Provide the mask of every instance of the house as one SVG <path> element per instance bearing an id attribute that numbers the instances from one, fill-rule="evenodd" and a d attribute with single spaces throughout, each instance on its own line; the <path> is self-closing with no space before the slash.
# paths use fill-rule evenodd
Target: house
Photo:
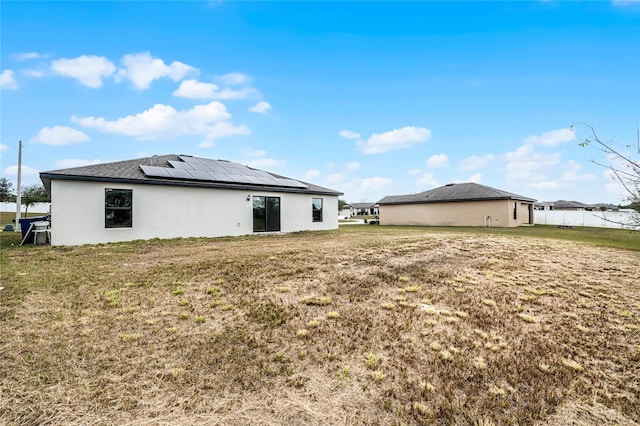
<path id="1" fill-rule="evenodd" d="M 379 207 L 377 203 L 365 202 L 359 203 L 350 203 L 351 209 L 351 216 L 360 215 L 379 215 Z"/>
<path id="2" fill-rule="evenodd" d="M 554 211 L 606 211 L 610 212 L 619 210 L 619 206 L 604 203 L 592 204 L 587 204 L 576 201 L 559 200 L 554 202 L 545 202 L 535 203 L 534 208 L 535 210 Z"/>
<path id="3" fill-rule="evenodd" d="M 40 177 L 51 198 L 51 245 L 76 245 L 158 238 L 231 236 L 261 233 L 338 229 L 338 220 L 336 214 L 340 192 L 224 160 L 216 160 L 183 155 L 164 155 L 138 159 L 42 172 Z"/>
<path id="4" fill-rule="evenodd" d="M 454 226 L 478 226 L 513 227 L 525 224 L 533 224 L 533 205 L 535 200 L 530 198 L 475 183 L 453 183 L 416 194 L 387 196 L 378 202 L 380 209 L 380 225 Z"/>

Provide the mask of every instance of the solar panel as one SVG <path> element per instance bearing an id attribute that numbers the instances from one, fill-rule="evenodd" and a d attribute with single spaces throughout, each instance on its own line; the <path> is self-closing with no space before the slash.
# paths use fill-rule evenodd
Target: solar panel
<path id="1" fill-rule="evenodd" d="M 200 163 L 200 159 L 199 158 L 185 155 L 180 155 L 179 158 L 183 161 L 187 163 L 191 163 L 196 164 Z"/>
<path id="2" fill-rule="evenodd" d="M 242 175 L 236 174 L 230 174 L 231 179 L 236 183 L 254 183 L 247 177 Z"/>
<path id="3" fill-rule="evenodd" d="M 198 180 L 208 181 L 212 181 L 214 180 L 212 176 L 207 172 L 206 171 L 194 170 L 189 170 L 189 172 L 193 177 L 194 178 Z"/>
<path id="4" fill-rule="evenodd" d="M 193 179 L 193 178 L 189 172 L 183 169 L 176 169 L 166 168 L 167 171 L 172 178 L 185 179 Z"/>
<path id="5" fill-rule="evenodd" d="M 206 159 L 182 155 L 178 157 L 183 161 L 169 160 L 168 164 L 172 167 L 164 167 L 141 165 L 140 167 L 144 174 L 149 177 L 167 178 L 216 182 L 270 186 L 300 188 L 307 188 L 306 185 L 296 180 L 283 177 L 276 177 L 267 172 L 249 167 L 244 165 L 223 160 Z"/>
<path id="6" fill-rule="evenodd" d="M 169 160 L 169 164 L 173 166 L 176 169 L 187 169 L 192 170 L 190 169 L 195 169 L 197 170 L 198 168 L 193 166 L 197 166 L 197 164 L 193 164 L 181 161 L 177 161 Z"/>
<path id="7" fill-rule="evenodd" d="M 144 165 L 140 165 L 140 167 L 145 175 L 149 177 L 170 177 L 169 173 L 168 173 L 166 168 L 161 167 Z"/>
<path id="8" fill-rule="evenodd" d="M 223 182 L 233 182 L 231 178 L 227 175 L 223 173 L 209 172 L 207 173 L 211 176 L 214 181 Z"/>

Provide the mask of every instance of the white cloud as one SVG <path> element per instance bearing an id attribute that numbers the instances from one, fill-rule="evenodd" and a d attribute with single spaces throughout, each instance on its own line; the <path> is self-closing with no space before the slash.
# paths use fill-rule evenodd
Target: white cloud
<path id="1" fill-rule="evenodd" d="M 399 129 L 395 129 L 381 134 L 374 134 L 365 142 L 359 144 L 365 154 L 377 154 L 387 152 L 393 150 L 405 148 L 415 144 L 425 142 L 431 137 L 431 131 L 425 128 L 411 126 Z"/>
<path id="2" fill-rule="evenodd" d="M 467 178 L 465 181 L 466 182 L 480 183 L 482 182 L 483 174 L 481 173 L 475 173 Z"/>
<path id="3" fill-rule="evenodd" d="M 460 166 L 460 170 L 471 170 L 483 168 L 488 166 L 494 157 L 491 153 L 483 156 L 471 156 L 466 158 L 461 161 Z"/>
<path id="4" fill-rule="evenodd" d="M 95 159 L 94 160 L 78 159 L 62 159 L 55 162 L 53 166 L 57 169 L 63 169 L 67 168 L 80 167 L 90 165 L 98 164 L 103 161 Z"/>
<path id="5" fill-rule="evenodd" d="M 260 101 L 255 105 L 247 109 L 251 112 L 263 114 L 267 112 L 271 107 L 271 106 L 268 102 L 264 101 Z"/>
<path id="6" fill-rule="evenodd" d="M 360 139 L 361 136 L 360 133 L 358 133 L 348 130 L 343 130 L 339 132 L 339 134 L 340 136 L 347 139 Z"/>
<path id="7" fill-rule="evenodd" d="M 508 162 L 505 168 L 507 172 L 507 181 L 518 181 L 523 180 L 531 182 L 539 182 L 547 180 L 545 172 L 550 172 L 552 168 L 560 163 L 560 153 L 539 153 L 535 152 L 533 145 L 527 144 L 520 147 L 515 151 L 507 153 L 505 156 L 506 161 Z"/>
<path id="8" fill-rule="evenodd" d="M 407 172 L 407 173 L 412 176 L 416 176 L 420 174 L 423 171 L 420 169 L 412 169 Z"/>
<path id="9" fill-rule="evenodd" d="M 311 169 L 307 171 L 304 176 L 305 179 L 312 179 L 317 177 L 320 176 L 321 172 L 319 170 L 315 169 Z"/>
<path id="10" fill-rule="evenodd" d="M 216 92 L 215 99 L 227 100 L 242 99 L 246 99 L 259 93 L 256 89 L 250 87 L 246 87 L 238 90 L 228 89 L 230 88 L 224 88 L 218 92 Z"/>
<path id="11" fill-rule="evenodd" d="M 9 146 L 4 144 L 1 144 L 0 142 L 0 152 L 2 152 L 10 150 Z"/>
<path id="12" fill-rule="evenodd" d="M 344 165 L 345 170 L 350 171 L 356 171 L 360 169 L 360 163 L 356 162 L 349 162 Z"/>
<path id="13" fill-rule="evenodd" d="M 247 148 L 243 151 L 246 156 L 255 158 L 256 157 L 263 157 L 267 155 L 267 152 L 264 150 L 256 150 L 251 148 Z"/>
<path id="14" fill-rule="evenodd" d="M 614 173 L 609 168 L 603 172 L 603 175 L 606 180 L 606 182 L 603 186 L 606 192 L 615 196 L 621 199 L 626 199 L 630 195 L 626 188 L 622 184 L 616 177 Z"/>
<path id="15" fill-rule="evenodd" d="M 530 187 L 537 190 L 557 190 L 566 187 L 566 184 L 563 183 L 558 181 L 542 181 L 538 182 L 533 182 L 527 185 Z"/>
<path id="16" fill-rule="evenodd" d="M 114 64 L 104 57 L 83 55 L 73 59 L 60 59 L 52 61 L 51 66 L 52 70 L 59 74 L 77 79 L 82 84 L 88 87 L 94 88 L 98 88 L 102 86 L 102 78 L 110 76 L 115 72 L 116 68 Z"/>
<path id="17" fill-rule="evenodd" d="M 447 155 L 443 153 L 442 154 L 432 155 L 425 163 L 428 167 L 435 168 L 440 168 L 447 167 L 449 163 L 449 159 Z"/>
<path id="18" fill-rule="evenodd" d="M 581 174 L 579 173 L 582 167 L 580 164 L 573 160 L 570 160 L 562 165 L 562 173 L 559 179 L 566 182 L 582 182 L 593 181 L 598 177 L 594 174 Z"/>
<path id="19" fill-rule="evenodd" d="M 51 128 L 47 127 L 41 128 L 37 135 L 31 139 L 31 142 L 44 144 L 54 146 L 58 146 L 74 144 L 88 141 L 89 137 L 81 131 L 65 126 L 57 126 L 57 125 Z"/>
<path id="20" fill-rule="evenodd" d="M 364 191 L 374 190 L 376 191 L 380 190 L 386 186 L 390 185 L 393 181 L 392 179 L 384 178 L 375 176 L 377 177 L 358 179 L 360 189 Z"/>
<path id="21" fill-rule="evenodd" d="M 234 90 L 227 88 L 222 89 L 217 85 L 213 83 L 200 82 L 194 79 L 191 79 L 182 81 L 178 89 L 173 92 L 173 96 L 191 99 L 219 99 L 223 100 L 242 99 L 249 97 L 257 93 L 255 89 L 247 87 L 238 90 Z M 265 101 L 264 103 L 268 105 Z"/>
<path id="22" fill-rule="evenodd" d="M 173 96 L 181 97 L 191 99 L 214 99 L 216 91 L 219 91 L 219 86 L 212 83 L 200 82 L 194 79 L 190 79 L 182 81 L 178 89 L 173 92 Z"/>
<path id="23" fill-rule="evenodd" d="M 216 77 L 216 80 L 226 85 L 242 85 L 247 84 L 251 82 L 252 78 L 244 74 L 240 73 L 229 73 L 224 75 Z"/>
<path id="24" fill-rule="evenodd" d="M 109 121 L 101 117 L 72 117 L 72 122 L 84 127 L 94 128 L 104 133 L 116 133 L 135 137 L 140 140 L 150 140 L 164 138 L 171 138 L 186 135 L 200 135 L 206 137 L 206 143 L 210 143 L 216 139 L 241 134 L 250 134 L 249 128 L 244 125 L 236 126 L 226 120 L 231 117 L 224 105 L 217 101 L 213 101 L 208 104 L 197 105 L 188 110 L 178 111 L 171 106 L 162 104 L 157 104 L 143 112 Z"/>
<path id="25" fill-rule="evenodd" d="M 18 90 L 18 85 L 15 79 L 15 75 L 14 71 L 8 69 L 4 69 L 0 75 L 0 89 Z"/>
<path id="26" fill-rule="evenodd" d="M 148 89 L 154 80 L 162 78 L 169 78 L 175 81 L 179 81 L 187 75 L 197 70 L 193 67 L 181 62 L 175 61 L 167 66 L 162 59 L 152 57 L 148 51 L 135 54 L 126 54 L 121 61 L 124 67 L 119 70 L 117 76 L 120 79 L 129 79 L 137 89 L 142 90 Z"/>
<path id="27" fill-rule="evenodd" d="M 417 186 L 421 188 L 431 188 L 435 187 L 440 186 L 440 184 L 437 179 L 435 179 L 434 175 L 430 173 L 426 173 L 428 174 L 423 174 L 416 182 Z"/>
<path id="28" fill-rule="evenodd" d="M 269 158 L 263 158 L 259 159 L 253 160 L 247 163 L 248 166 L 253 168 L 267 170 L 278 167 L 286 165 L 286 161 L 282 160 L 278 160 Z"/>
<path id="29" fill-rule="evenodd" d="M 334 174 L 327 175 L 325 179 L 326 184 L 335 184 L 344 180 L 347 176 L 345 173 L 332 173 Z"/>
<path id="30" fill-rule="evenodd" d="M 44 76 L 44 71 L 36 69 L 23 69 L 19 71 L 21 72 L 20 73 L 26 76 L 34 78 L 40 78 Z"/>
<path id="31" fill-rule="evenodd" d="M 26 165 L 22 164 L 21 168 L 21 172 L 22 184 L 26 184 L 25 180 L 26 181 L 34 180 L 35 179 L 39 179 L 40 170 L 30 167 Z M 18 165 L 13 165 L 15 166 L 10 166 L 4 169 L 3 174 L 6 176 L 13 176 L 17 177 L 18 169 Z"/>
<path id="32" fill-rule="evenodd" d="M 575 139 L 575 133 L 573 127 L 570 128 L 554 130 L 537 135 L 530 136 L 524 139 L 524 144 L 531 144 L 538 145 L 547 146 L 551 147 L 556 146 L 562 143 L 571 141 Z"/>
<path id="33" fill-rule="evenodd" d="M 29 60 L 36 59 L 43 57 L 44 56 L 36 52 L 26 52 L 24 53 L 20 53 L 15 55 L 15 58 L 19 61 Z"/>

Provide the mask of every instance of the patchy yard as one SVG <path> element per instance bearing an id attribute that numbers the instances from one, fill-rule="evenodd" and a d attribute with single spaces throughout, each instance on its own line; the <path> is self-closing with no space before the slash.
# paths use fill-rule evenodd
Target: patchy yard
<path id="1" fill-rule="evenodd" d="M 277 236 L 143 242 L 70 248 L 38 248 L 3 249 L 0 298 L 0 423 L 15 424 L 384 424 L 637 424 L 640 420 L 640 252 L 596 247 L 574 242 L 518 237 L 400 229 L 378 230 L 372 231 L 313 233 Z"/>

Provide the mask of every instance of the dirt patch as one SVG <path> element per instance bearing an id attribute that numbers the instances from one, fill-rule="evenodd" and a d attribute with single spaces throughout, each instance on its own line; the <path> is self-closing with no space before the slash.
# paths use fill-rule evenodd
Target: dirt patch
<path id="1" fill-rule="evenodd" d="M 0 419 L 7 424 L 328 424 L 591 424 L 587 413 L 632 423 L 640 421 L 640 290 L 637 278 L 640 262 L 637 252 L 600 248 L 569 242 L 528 238 L 398 230 L 374 233 L 306 233 L 276 236 L 142 242 L 70 248 L 36 248 L 9 252 L 0 299 Z M 582 399 L 591 401 L 589 405 L 573 403 Z"/>

